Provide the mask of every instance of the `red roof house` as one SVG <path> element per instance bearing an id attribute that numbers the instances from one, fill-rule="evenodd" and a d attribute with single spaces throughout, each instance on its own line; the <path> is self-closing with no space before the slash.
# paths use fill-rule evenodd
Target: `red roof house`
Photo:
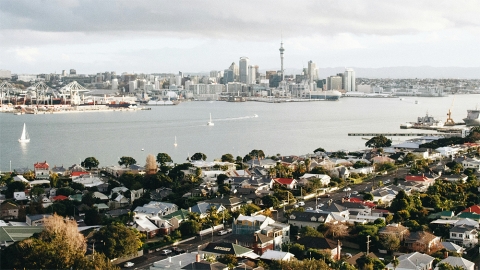
<path id="1" fill-rule="evenodd" d="M 405 177 L 405 181 L 410 182 L 414 182 L 420 184 L 428 185 L 428 186 L 432 185 L 435 181 L 436 178 L 423 174 L 419 175 L 406 175 Z"/>
<path id="2" fill-rule="evenodd" d="M 46 161 L 44 162 L 38 162 L 34 164 L 34 168 L 35 176 L 36 179 L 49 179 L 50 175 L 49 170 L 49 166 L 47 162 Z"/>
<path id="3" fill-rule="evenodd" d="M 38 162 L 34 164 L 34 168 L 36 169 L 40 169 L 47 170 L 49 169 L 49 166 L 47 162 L 46 161 L 44 162 Z"/>
<path id="4" fill-rule="evenodd" d="M 58 195 L 54 197 L 51 199 L 54 201 L 60 201 L 70 199 L 66 196 L 62 195 Z"/>
<path id="5" fill-rule="evenodd" d="M 296 187 L 297 181 L 297 180 L 290 178 L 275 178 L 271 180 L 275 181 L 273 182 L 275 183 L 284 186 L 289 189 L 294 189 Z"/>
<path id="6" fill-rule="evenodd" d="M 72 177 L 76 177 L 84 175 L 88 175 L 89 174 L 88 172 L 78 171 L 75 171 L 71 172 L 70 176 Z"/>
<path id="7" fill-rule="evenodd" d="M 472 205 L 474 206 L 469 207 L 462 211 L 463 212 L 468 212 L 473 213 L 480 214 L 480 206 L 478 205 Z"/>

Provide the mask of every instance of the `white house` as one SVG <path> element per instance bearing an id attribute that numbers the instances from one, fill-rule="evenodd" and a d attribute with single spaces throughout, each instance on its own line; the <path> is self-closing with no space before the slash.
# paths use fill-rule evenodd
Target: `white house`
<path id="1" fill-rule="evenodd" d="M 330 183 L 331 177 L 327 175 L 323 174 L 315 174 L 307 173 L 300 177 L 300 179 L 307 179 L 316 178 L 321 180 L 322 185 L 326 186 Z"/>
<path id="2" fill-rule="evenodd" d="M 463 246 L 468 247 L 476 245 L 478 242 L 478 232 L 476 228 L 472 226 L 461 224 L 463 225 L 457 225 L 450 229 L 450 241 Z"/>
<path id="3" fill-rule="evenodd" d="M 476 159 L 466 158 L 462 163 L 462 165 L 464 169 L 471 168 L 478 170 L 480 170 L 480 160 Z"/>
<path id="4" fill-rule="evenodd" d="M 432 269 L 433 261 L 434 261 L 434 257 L 424 254 L 416 252 L 408 254 L 406 254 L 402 255 L 397 258 L 399 262 L 398 266 L 394 267 L 392 263 L 390 263 L 386 265 L 386 269 L 391 270 L 428 270 Z"/>
<path id="5" fill-rule="evenodd" d="M 472 262 L 461 257 L 458 257 L 450 256 L 439 262 L 438 262 L 436 268 L 435 266 L 435 270 L 439 270 L 439 268 L 438 266 L 442 264 L 448 264 L 454 267 L 459 267 L 466 270 L 474 270 L 475 268 L 475 264 Z"/>

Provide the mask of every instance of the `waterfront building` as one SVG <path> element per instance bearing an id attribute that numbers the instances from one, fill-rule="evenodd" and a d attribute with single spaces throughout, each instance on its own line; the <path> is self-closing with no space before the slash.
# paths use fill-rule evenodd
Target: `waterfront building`
<path id="1" fill-rule="evenodd" d="M 355 72 L 353 69 L 349 68 L 347 68 L 344 73 L 343 80 L 343 89 L 347 91 L 348 92 L 354 92 L 356 91 Z"/>
<path id="2" fill-rule="evenodd" d="M 342 86 L 342 77 L 338 76 L 329 76 L 331 77 L 327 77 L 327 90 L 339 90 L 343 89 Z"/>
<path id="3" fill-rule="evenodd" d="M 249 71 L 248 66 L 249 68 L 249 58 L 247 57 L 241 57 L 239 63 L 239 74 L 240 78 L 239 82 L 247 84 L 248 83 Z"/>

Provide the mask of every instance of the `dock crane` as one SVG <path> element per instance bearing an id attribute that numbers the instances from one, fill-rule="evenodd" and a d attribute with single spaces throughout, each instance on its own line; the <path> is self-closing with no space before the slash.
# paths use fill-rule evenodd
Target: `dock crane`
<path id="1" fill-rule="evenodd" d="M 444 122 L 444 126 L 454 126 L 455 124 L 455 123 L 451 117 L 451 110 L 453 106 L 455 99 L 455 95 L 452 101 L 452 104 L 447 114 L 448 117 L 445 123 Z"/>

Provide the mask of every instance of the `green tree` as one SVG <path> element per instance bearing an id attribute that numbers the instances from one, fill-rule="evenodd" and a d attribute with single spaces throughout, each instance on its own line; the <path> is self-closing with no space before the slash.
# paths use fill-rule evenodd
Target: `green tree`
<path id="1" fill-rule="evenodd" d="M 381 234 L 380 238 L 381 242 L 380 241 L 381 244 L 384 248 L 392 253 L 398 250 L 399 249 L 401 244 L 400 239 L 397 235 L 388 233 L 390 234 Z"/>
<path id="2" fill-rule="evenodd" d="M 15 192 L 22 192 L 26 190 L 29 186 L 29 184 L 21 181 L 12 181 L 14 182 L 10 182 L 7 186 L 7 190 L 5 192 L 5 197 L 8 199 L 13 198 L 14 191 Z"/>
<path id="3" fill-rule="evenodd" d="M 118 162 L 118 163 L 120 166 L 125 165 L 125 167 L 130 167 L 128 166 L 133 165 L 137 164 L 136 160 L 134 158 L 126 156 L 122 156 Z"/>
<path id="4" fill-rule="evenodd" d="M 81 166 L 86 168 L 90 170 L 93 168 L 97 168 L 99 165 L 99 161 L 94 157 L 87 157 L 82 163 L 81 161 Z"/>
<path id="5" fill-rule="evenodd" d="M 223 162 L 227 162 L 234 163 L 235 161 L 235 160 L 232 154 L 227 154 L 229 153 L 222 155 L 221 160 Z"/>
<path id="6" fill-rule="evenodd" d="M 134 229 L 129 228 L 122 224 L 118 223 L 114 223 L 103 227 L 94 234 L 94 238 L 97 244 L 95 249 L 97 253 L 98 252 L 104 253 L 106 257 L 110 259 L 122 257 L 136 254 L 143 244 L 140 233 Z"/>
<path id="7" fill-rule="evenodd" d="M 98 212 L 97 208 L 93 207 L 85 211 L 85 218 L 84 220 L 85 224 L 89 226 L 98 225 L 102 222 L 102 219 L 99 213 Z"/>
<path id="8" fill-rule="evenodd" d="M 318 148 L 313 151 L 314 153 L 321 152 L 326 152 L 324 148 L 320 147 Z"/>
<path id="9" fill-rule="evenodd" d="M 191 156 L 191 160 L 192 160 L 196 161 L 201 160 L 205 161 L 207 158 L 207 157 L 204 153 L 198 152 L 196 153 L 195 154 Z"/>
<path id="10" fill-rule="evenodd" d="M 365 193 L 363 196 L 363 200 L 369 201 L 373 201 L 374 197 L 372 194 L 373 193 Z"/>
<path id="11" fill-rule="evenodd" d="M 373 137 L 365 143 L 365 146 L 368 147 L 378 148 L 387 147 L 391 146 L 392 141 L 384 136 L 382 135 L 378 136 Z"/>
<path id="12" fill-rule="evenodd" d="M 262 198 L 262 202 L 264 206 L 268 208 L 271 207 L 277 208 L 280 204 L 280 202 L 277 197 L 271 195 L 267 195 L 263 197 Z"/>
<path id="13" fill-rule="evenodd" d="M 188 221 L 184 221 L 180 224 L 179 229 L 182 235 L 184 236 L 188 236 L 195 235 L 200 231 L 201 227 L 200 223 L 198 221 L 194 220 L 186 220 Z"/>
<path id="14" fill-rule="evenodd" d="M 236 256 L 232 254 L 227 254 L 217 257 L 217 261 L 226 265 L 231 265 L 229 264 L 235 265 L 239 264 L 238 263 Z"/>
<path id="15" fill-rule="evenodd" d="M 162 166 L 166 165 L 165 164 L 169 162 L 173 162 L 172 158 L 166 153 L 158 153 L 156 159 L 157 163 L 158 163 Z"/>

